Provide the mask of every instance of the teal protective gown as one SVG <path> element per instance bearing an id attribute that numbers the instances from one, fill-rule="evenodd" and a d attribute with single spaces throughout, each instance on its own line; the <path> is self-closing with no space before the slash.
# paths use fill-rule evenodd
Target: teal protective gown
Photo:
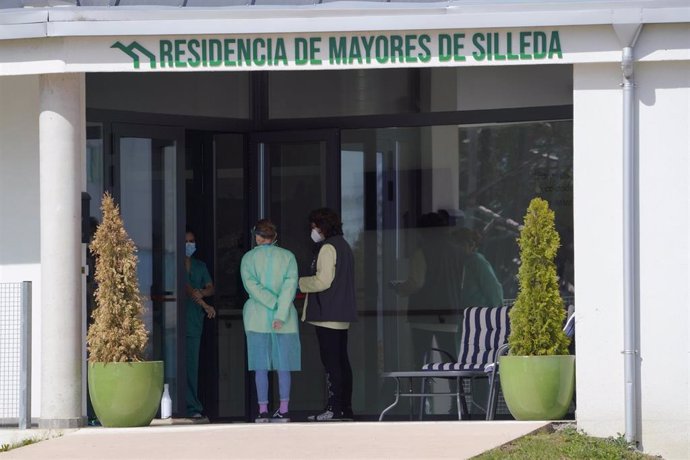
<path id="1" fill-rule="evenodd" d="M 503 302 L 503 289 L 491 265 L 488 261 L 481 253 L 474 252 L 466 257 L 462 296 L 462 308 L 477 307 L 500 307 Z"/>
<path id="2" fill-rule="evenodd" d="M 298 317 L 293 302 L 297 287 L 298 277 L 297 265 L 294 255 L 289 251 L 274 245 L 267 244 L 255 247 L 243 256 L 241 264 L 241 275 L 244 287 L 249 296 L 244 306 L 243 313 L 244 325 L 247 337 L 248 364 L 249 370 L 301 370 L 301 354 L 298 327 Z M 280 320 L 283 324 L 280 330 L 274 330 L 272 326 L 274 320 Z"/>

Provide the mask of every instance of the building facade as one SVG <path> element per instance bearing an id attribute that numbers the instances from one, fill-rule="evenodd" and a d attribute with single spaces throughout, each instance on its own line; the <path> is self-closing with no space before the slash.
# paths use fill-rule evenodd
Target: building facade
<path id="1" fill-rule="evenodd" d="M 688 308 L 688 184 L 690 144 L 690 7 L 683 1 L 418 3 L 346 2 L 232 5 L 225 1 L 34 1 L 18 1 L 0 10 L 0 282 L 32 280 L 34 288 L 34 415 L 43 426 L 80 426 L 87 415 L 84 340 L 92 284 L 86 247 L 90 227 L 100 220 L 99 198 L 108 189 L 120 204 L 126 228 L 139 248 L 141 292 L 146 296 L 151 358 L 164 359 L 176 412 L 184 400 L 184 347 L 182 254 L 186 227 L 197 233 L 199 256 L 209 265 L 217 290 L 218 319 L 205 324 L 200 384 L 205 410 L 216 420 L 244 420 L 251 416 L 253 396 L 246 369 L 241 313 L 244 295 L 238 275 L 239 258 L 251 247 L 250 230 L 257 218 L 268 217 L 278 224 L 280 244 L 296 254 L 301 273 L 308 273 L 312 255 L 307 218 L 309 210 L 326 205 L 340 211 L 346 238 L 355 249 L 359 320 L 350 332 L 350 350 L 355 371 L 354 410 L 365 419 L 376 417 L 393 392 L 378 376 L 384 371 L 415 368 L 423 345 L 451 343 L 457 336 L 457 311 L 440 301 L 428 306 L 416 297 L 432 264 L 419 263 L 419 254 L 447 254 L 466 243 L 466 228 L 508 300 L 516 296 L 517 233 L 529 199 L 542 195 L 555 210 L 562 246 L 557 262 L 562 292 L 577 309 L 577 424 L 589 434 L 607 436 L 625 432 L 645 450 L 669 458 L 688 458 L 690 445 L 689 358 L 690 326 Z M 303 371 L 294 375 L 293 407 L 297 411 L 319 410 L 325 394 L 313 331 L 302 327 Z M 443 288 L 466 287 L 464 278 L 446 270 L 433 276 Z M 449 408 L 440 403 L 425 409 L 429 414 L 445 414 Z"/>

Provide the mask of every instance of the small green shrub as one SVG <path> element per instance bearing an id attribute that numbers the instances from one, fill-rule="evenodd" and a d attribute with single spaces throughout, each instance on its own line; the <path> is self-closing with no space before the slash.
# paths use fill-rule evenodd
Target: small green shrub
<path id="1" fill-rule="evenodd" d="M 126 362 L 141 361 L 149 337 L 142 319 L 144 309 L 138 283 L 136 247 L 125 230 L 118 208 L 111 195 L 106 192 L 103 197 L 101 206 L 103 219 L 98 226 L 90 248 L 96 258 L 95 279 L 98 285 L 95 294 L 96 307 L 92 314 L 94 322 L 90 325 L 87 336 L 89 362 Z"/>
<path id="2" fill-rule="evenodd" d="M 518 274 L 519 290 L 515 303 L 510 312 L 511 330 L 509 338 L 510 354 L 518 356 L 568 355 L 569 339 L 562 330 L 565 314 L 564 306 L 558 287 L 558 279 L 554 260 L 561 241 L 555 227 L 555 216 L 545 200 L 535 197 L 530 203 L 524 219 L 524 226 L 518 239 L 521 263 Z"/>

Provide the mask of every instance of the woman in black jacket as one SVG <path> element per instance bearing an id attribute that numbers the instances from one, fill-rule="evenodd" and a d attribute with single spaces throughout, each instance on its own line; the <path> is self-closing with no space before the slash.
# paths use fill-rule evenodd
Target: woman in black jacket
<path id="1" fill-rule="evenodd" d="M 315 326 L 320 352 L 321 360 L 326 372 L 329 388 L 329 398 L 324 412 L 308 417 L 309 421 L 352 420 L 352 400 L 353 377 L 347 350 L 349 324 L 357 320 L 354 283 L 354 257 L 350 246 L 343 237 L 342 225 L 337 214 L 332 209 L 322 208 L 311 212 L 309 217 L 312 240 L 319 246 L 317 255 L 312 265 L 312 276 L 299 278 L 299 287 L 302 292 L 307 294 L 301 319 Z"/>

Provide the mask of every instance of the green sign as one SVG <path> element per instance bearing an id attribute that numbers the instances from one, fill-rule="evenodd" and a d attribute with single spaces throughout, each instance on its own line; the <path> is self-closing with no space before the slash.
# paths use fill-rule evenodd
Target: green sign
<path id="1" fill-rule="evenodd" d="M 118 40 L 110 47 L 120 50 L 131 58 L 135 69 L 147 65 L 150 69 L 239 67 L 250 68 L 281 67 L 287 68 L 304 67 L 337 67 L 369 65 L 374 66 L 433 63 L 543 60 L 562 59 L 563 55 L 559 31 L 531 31 L 478 32 L 468 33 L 440 33 L 363 35 L 353 34 L 303 37 L 299 36 L 290 36 L 206 38 L 160 39 L 156 46 L 144 46 L 135 40 L 127 46 Z"/>

